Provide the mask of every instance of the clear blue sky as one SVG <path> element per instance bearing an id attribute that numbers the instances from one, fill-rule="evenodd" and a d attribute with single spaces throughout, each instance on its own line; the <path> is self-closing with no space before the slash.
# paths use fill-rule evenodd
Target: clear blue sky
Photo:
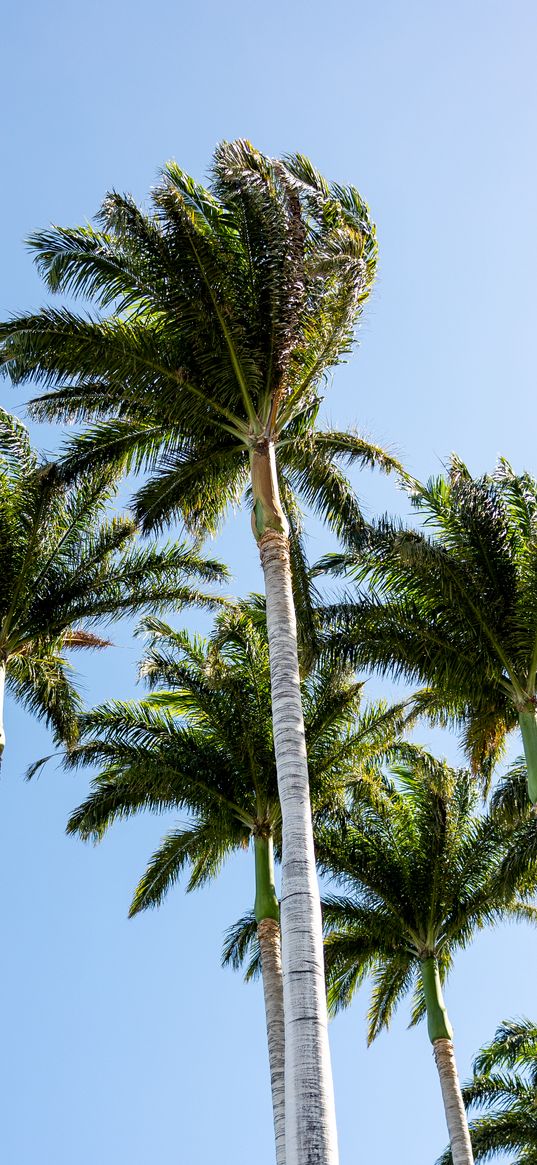
<path id="1" fill-rule="evenodd" d="M 537 8 L 528 0 L 455 0 L 447 6 L 418 0 L 247 3 L 241 0 L 192 6 L 167 0 L 10 5 L 3 17 L 0 315 L 41 304 L 44 297 L 21 240 L 50 221 L 71 224 L 93 216 L 107 188 L 127 190 L 143 200 L 160 164 L 172 156 L 202 179 L 217 140 L 245 135 L 266 152 L 305 151 L 328 177 L 357 184 L 378 223 L 381 272 L 361 329 L 361 347 L 330 388 L 326 413 L 337 425 L 357 424 L 377 440 L 395 446 L 415 473 L 428 476 L 454 448 L 477 472 L 493 465 L 498 453 L 535 472 L 535 332 L 537 248 L 535 186 Z M 227 869 L 218 886 L 187 897 L 178 887 L 161 910 L 129 923 L 125 917 L 132 889 L 165 826 L 151 818 L 118 826 L 97 850 L 62 836 L 67 813 L 84 795 L 87 781 L 50 769 L 32 786 L 20 780 L 26 764 L 49 749 L 47 734 L 10 707 L 7 716 L 8 743 L 0 787 L 2 1001 L 0 1154 L 7 1165 L 152 1165 L 159 1162 L 273 1165 L 273 1151 L 261 990 L 218 968 L 221 933 L 253 899 L 248 854 Z M 389 1033 L 365 1050 L 365 994 L 331 1026 L 342 1163 L 397 1161 L 397 1165 L 431 1165 L 446 1139 L 437 1080 L 425 1029 L 406 1032 L 404 1008 Z M 447 993 L 463 1075 L 475 1050 L 504 1016 L 533 1013 L 533 974 L 537 936 L 521 929 L 487 934 L 457 962 Z M 139 648 L 124 625 L 113 633 L 117 648 L 88 666 L 84 679 L 88 702 L 132 695 Z M 261 584 L 245 515 L 233 521 L 217 548 L 235 569 L 239 594 Z M 369 475 L 359 485 L 371 513 L 401 507 L 392 485 Z M 3 389 L 5 407 L 22 410 L 23 393 Z M 312 557 L 326 545 L 316 529 Z M 35 434 L 52 447 L 55 431 Z"/>

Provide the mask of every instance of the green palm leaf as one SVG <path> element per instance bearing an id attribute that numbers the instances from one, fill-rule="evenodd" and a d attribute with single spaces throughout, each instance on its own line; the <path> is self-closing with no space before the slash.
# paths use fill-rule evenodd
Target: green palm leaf
<path id="1" fill-rule="evenodd" d="M 108 642 L 91 629 L 123 614 L 195 603 L 213 608 L 223 601 L 204 587 L 227 577 L 224 566 L 200 553 L 199 546 L 169 543 L 161 547 L 137 545 L 137 527 L 132 518 L 106 516 L 116 488 L 114 469 L 93 471 L 76 484 L 67 484 L 55 463 L 41 463 L 31 448 L 26 430 L 18 420 L 0 411 L 0 554 L 2 566 L 0 588 L 0 684 L 2 705 L 4 678 L 9 692 L 29 710 L 52 727 L 56 740 L 72 745 L 76 738 L 80 703 L 66 651 L 111 646 Z"/>
<path id="2" fill-rule="evenodd" d="M 412 1022 L 418 1022 L 426 1012 L 420 971 L 425 960 L 435 959 L 441 983 L 447 979 L 455 952 L 469 943 L 480 928 L 510 919 L 536 924 L 537 908 L 523 899 L 535 891 L 535 876 L 528 862 L 509 883 L 501 875 L 502 865 L 512 850 L 516 826 L 495 808 L 484 814 L 477 812 L 477 791 L 470 772 L 452 769 L 431 757 L 417 755 L 413 762 L 394 766 L 392 779 L 380 783 L 361 782 L 349 813 L 338 824 L 323 823 L 318 830 L 317 849 L 323 871 L 342 885 L 345 896 L 332 897 L 325 902 L 326 962 L 331 1008 L 349 1005 L 356 988 L 367 976 L 372 978 L 373 990 L 369 1015 L 371 1040 L 389 1022 L 395 1006 L 414 987 Z"/>
<path id="3" fill-rule="evenodd" d="M 326 560 L 316 568 L 348 569 L 360 586 L 356 600 L 333 607 L 334 640 L 354 666 L 368 667 L 423 686 L 417 696 L 417 708 L 436 722 L 452 723 L 462 731 L 464 747 L 474 769 L 482 772 L 487 784 L 492 766 L 501 755 L 508 732 L 521 723 L 532 801 L 537 795 L 537 722 L 534 714 L 537 701 L 537 481 L 526 473 L 518 475 L 502 460 L 493 474 L 474 479 L 456 456 L 451 459 L 447 476 L 431 480 L 425 486 L 406 477 L 405 483 L 424 526 L 421 533 L 385 519 L 367 530 L 357 521 L 348 535 L 352 548 L 346 555 Z"/>

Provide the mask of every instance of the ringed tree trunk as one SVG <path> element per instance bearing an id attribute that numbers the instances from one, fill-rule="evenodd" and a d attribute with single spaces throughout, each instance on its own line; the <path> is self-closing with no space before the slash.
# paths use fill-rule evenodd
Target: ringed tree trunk
<path id="1" fill-rule="evenodd" d="M 428 1033 L 432 1043 L 434 1056 L 439 1076 L 451 1148 L 453 1165 L 473 1165 L 474 1160 L 466 1113 L 462 1096 L 455 1058 L 453 1042 L 453 1032 L 446 1009 L 442 993 L 437 961 L 433 956 L 422 960 L 421 967 L 422 979 L 426 1004 Z"/>
<path id="2" fill-rule="evenodd" d="M 252 484 L 254 497 L 253 530 L 258 541 L 265 582 L 275 756 L 282 815 L 282 881 L 281 916 L 285 1038 L 286 1165 L 337 1165 L 338 1155 L 333 1085 L 329 1050 L 320 899 L 315 862 L 304 727 L 300 687 L 295 616 L 292 589 L 287 523 L 279 502 L 274 446 L 269 440 L 252 451 Z"/>
<path id="3" fill-rule="evenodd" d="M 254 837 L 256 882 L 255 913 L 260 950 L 266 1021 L 276 1154 L 276 1165 L 285 1165 L 285 1048 L 284 1017 L 279 908 L 274 881 L 273 838 L 271 834 L 256 833 Z"/>

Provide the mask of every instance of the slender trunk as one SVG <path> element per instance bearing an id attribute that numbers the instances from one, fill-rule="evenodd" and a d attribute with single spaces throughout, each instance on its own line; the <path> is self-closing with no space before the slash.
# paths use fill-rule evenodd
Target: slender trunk
<path id="1" fill-rule="evenodd" d="M 453 1042 L 449 1039 L 437 1039 L 433 1045 L 434 1055 L 439 1075 L 451 1147 L 453 1165 L 473 1165 L 474 1159 L 464 1104 L 461 1092 L 455 1058 Z"/>
<path id="2" fill-rule="evenodd" d="M 537 723 L 535 707 L 525 710 L 519 710 L 519 720 L 527 769 L 527 777 L 528 793 L 532 803 L 537 803 Z"/>
<path id="3" fill-rule="evenodd" d="M 422 978 L 427 1012 L 428 1033 L 433 1045 L 433 1050 L 440 1081 L 446 1119 L 450 1141 L 453 1165 L 473 1165 L 474 1160 L 464 1103 L 462 1097 L 456 1064 L 452 1037 L 453 1033 L 443 998 L 438 969 L 437 960 L 432 957 L 422 960 L 421 965 Z"/>
<path id="4" fill-rule="evenodd" d="M 285 1043 L 283 989 L 281 955 L 280 926 L 272 917 L 259 921 L 257 928 L 261 961 L 267 1033 L 276 1157 L 276 1165 L 286 1165 L 285 1140 Z"/>
<path id="5" fill-rule="evenodd" d="M 4 714 L 5 679 L 6 677 L 6 663 L 1 661 L 0 666 L 0 760 L 4 751 L 5 743 Z"/>
<path id="6" fill-rule="evenodd" d="M 265 580 L 275 754 L 282 815 L 282 885 L 281 918 L 285 1032 L 286 1165 L 337 1165 L 338 1153 L 326 1003 L 320 899 L 316 873 L 308 778 L 288 540 L 285 532 L 275 529 L 279 511 L 273 454 L 268 451 L 254 454 L 263 464 L 262 495 L 258 485 L 261 474 L 252 470 L 254 493 L 254 532 L 258 538 Z M 270 474 L 270 491 L 265 487 Z"/>
<path id="7" fill-rule="evenodd" d="M 283 993 L 279 915 L 279 907 L 274 881 L 273 836 L 258 834 L 254 836 L 256 881 L 255 912 L 261 959 L 270 1072 L 274 1128 L 277 1165 L 285 1165 L 285 1047 Z"/>

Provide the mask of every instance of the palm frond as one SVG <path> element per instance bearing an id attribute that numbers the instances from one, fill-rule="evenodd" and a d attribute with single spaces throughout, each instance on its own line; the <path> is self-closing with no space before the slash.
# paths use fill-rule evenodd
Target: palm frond
<path id="1" fill-rule="evenodd" d="M 30 405 L 35 418 L 91 422 L 90 430 L 73 438 L 64 449 L 62 473 L 67 481 L 82 476 L 90 466 L 150 472 L 134 499 L 136 515 L 146 528 L 158 529 L 177 517 L 198 534 L 214 532 L 228 507 L 241 503 L 248 475 L 248 456 L 260 441 L 274 442 L 278 462 L 290 485 L 339 532 L 361 521 L 360 509 L 340 464 L 375 464 L 386 470 L 398 467 L 394 458 L 356 434 L 315 433 L 321 388 L 327 372 L 353 347 L 356 326 L 373 281 L 376 259 L 375 231 L 366 205 L 354 187 L 325 183 L 304 156 L 269 159 L 244 140 L 222 143 L 216 150 L 208 190 L 196 182 L 173 161 L 165 165 L 145 213 L 128 196 L 112 191 L 105 197 L 96 226 L 56 227 L 34 234 L 28 242 L 49 291 L 87 299 L 91 314 L 78 314 L 65 306 L 24 314 L 0 326 L 0 362 L 16 384 L 28 379 L 45 390 Z M 297 527 L 294 533 L 296 567 L 300 553 Z"/>
<path id="2" fill-rule="evenodd" d="M 229 965 L 235 970 L 241 969 L 247 961 L 244 981 L 249 981 L 258 977 L 261 972 L 261 963 L 259 943 L 257 935 L 257 925 L 253 911 L 249 911 L 226 931 L 223 945 L 221 962 L 223 967 Z"/>
<path id="3" fill-rule="evenodd" d="M 393 1010 L 415 982 L 411 1021 L 417 1023 L 425 1013 L 425 1000 L 419 977 L 422 959 L 434 957 L 444 983 L 457 950 L 466 947 L 482 927 L 509 920 L 535 924 L 537 911 L 529 897 L 535 893 L 537 870 L 524 854 L 508 884 L 501 871 L 512 852 L 516 832 L 496 811 L 477 812 L 478 790 L 470 772 L 453 769 L 420 750 L 391 766 L 391 776 L 380 773 L 375 781 L 359 781 L 345 811 L 317 823 L 316 848 L 321 869 L 341 886 L 346 896 L 325 903 L 326 959 L 330 1004 L 333 1010 L 348 1004 L 356 987 L 368 977 L 374 982 L 369 1021 L 371 1039 L 388 1023 Z"/>

